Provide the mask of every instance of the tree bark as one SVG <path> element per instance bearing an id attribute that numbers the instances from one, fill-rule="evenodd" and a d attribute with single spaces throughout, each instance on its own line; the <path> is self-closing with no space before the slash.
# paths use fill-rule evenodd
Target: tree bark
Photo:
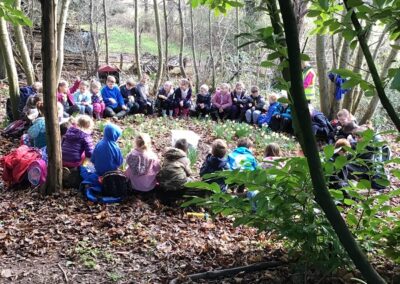
<path id="1" fill-rule="evenodd" d="M 168 46 L 169 34 L 168 21 L 168 17 L 166 5 L 166 0 L 163 0 L 163 8 L 164 20 L 165 38 L 165 67 L 165 75 L 168 81 L 169 79 L 169 69 L 168 65 L 169 61 L 168 56 Z"/>
<path id="2" fill-rule="evenodd" d="M 239 37 L 236 37 L 235 43 L 236 45 L 237 66 L 237 70 L 236 74 L 237 80 L 240 80 L 241 72 L 241 62 L 239 46 L 240 42 L 239 41 Z M 239 14 L 239 9 L 240 8 L 236 7 L 235 15 L 236 29 L 236 33 L 239 34 L 240 34 Z"/>
<path id="3" fill-rule="evenodd" d="M 56 66 L 56 0 L 41 0 L 42 14 L 42 25 L 41 29 L 42 37 L 42 50 L 43 72 L 43 95 L 45 110 L 44 116 L 46 123 L 46 134 L 48 161 L 48 173 L 46 183 L 42 189 L 42 193 L 47 195 L 62 190 L 62 169 L 61 146 L 60 132 L 57 109 L 57 100 L 55 94 L 55 90 L 57 89 Z"/>
<path id="4" fill-rule="evenodd" d="M 11 103 L 13 118 L 15 120 L 19 118 L 18 106 L 19 104 L 19 87 L 18 76 L 17 71 L 10 40 L 9 35 L 7 28 L 7 24 L 3 17 L 0 17 L 0 48 L 2 51 L 3 58 L 8 80 L 9 88 L 9 94 Z"/>
<path id="5" fill-rule="evenodd" d="M 344 0 L 344 4 L 348 12 L 352 13 L 351 16 L 351 20 L 355 29 L 359 43 L 362 49 L 367 63 L 372 77 L 373 79 L 376 91 L 376 95 L 379 99 L 382 105 L 386 110 L 389 116 L 393 122 L 398 131 L 400 132 L 400 119 L 396 111 L 392 105 L 390 101 L 386 95 L 383 85 L 378 73 L 375 63 L 373 59 L 367 43 L 365 39 L 365 31 L 363 31 L 362 27 L 357 17 L 355 12 L 349 7 L 347 0 Z"/>
<path id="6" fill-rule="evenodd" d="M 195 39 L 193 19 L 193 9 L 191 5 L 190 6 L 190 14 L 191 40 L 191 45 L 193 61 L 193 64 L 195 76 L 195 84 L 196 92 L 200 91 L 199 90 L 199 73 L 197 63 L 195 45 Z"/>
<path id="7" fill-rule="evenodd" d="M 209 14 L 208 20 L 209 36 L 209 47 L 211 63 L 211 69 L 212 79 L 211 90 L 214 91 L 215 91 L 216 87 L 216 78 L 215 65 L 213 51 L 213 42 L 212 23 L 211 19 L 212 15 L 212 11 L 210 9 Z"/>
<path id="8" fill-rule="evenodd" d="M 327 35 L 318 35 L 317 33 L 316 40 L 316 60 L 318 76 L 319 85 L 320 103 L 321 110 L 325 115 L 329 115 L 330 105 L 330 99 L 328 87 L 327 67 L 326 58 L 326 52 L 325 47 Z"/>
<path id="9" fill-rule="evenodd" d="M 182 77 L 186 78 L 187 77 L 184 66 L 183 61 L 183 55 L 184 43 L 184 39 L 185 35 L 183 18 L 182 5 L 182 0 L 178 0 L 178 10 L 179 14 L 180 30 L 180 43 L 179 60 L 180 70 Z"/>
<path id="10" fill-rule="evenodd" d="M 30 57 L 29 51 L 27 47 L 27 45 L 25 41 L 25 36 L 23 31 L 23 27 L 20 25 L 15 25 L 14 27 L 15 35 L 15 39 L 19 52 L 21 56 L 22 64 L 27 80 L 28 85 L 32 85 L 34 83 L 35 79 L 34 70 Z M 17 0 L 15 3 L 15 6 L 17 10 L 21 10 L 21 0 Z"/>
<path id="11" fill-rule="evenodd" d="M 139 39 L 139 26 L 138 7 L 138 0 L 136 0 L 134 1 L 135 17 L 134 35 L 135 39 L 135 60 L 136 62 L 138 79 L 140 80 L 142 76 L 142 72 L 140 58 Z"/>
<path id="12" fill-rule="evenodd" d="M 5 64 L 5 60 L 4 62 L 2 51 L 4 49 L 0 49 L 0 81 L 1 81 L 6 78 L 6 73 Z"/>
<path id="13" fill-rule="evenodd" d="M 108 0 L 103 0 L 102 4 L 103 4 L 104 25 L 105 43 L 106 50 L 105 53 L 105 61 L 108 66 L 109 63 L 109 45 L 108 32 L 107 15 L 107 5 L 106 1 Z M 136 5 L 135 8 L 136 10 Z"/>
<path id="14" fill-rule="evenodd" d="M 388 26 L 387 28 L 387 25 L 379 38 L 373 54 L 373 60 L 375 61 L 378 54 L 379 49 L 382 44 L 386 34 Z M 354 100 L 354 103 L 352 107 L 351 113 L 356 113 L 357 110 L 360 102 L 364 93 L 359 87 L 358 90 L 358 91 L 356 96 Z M 364 80 L 367 82 L 370 76 L 370 73 L 367 73 Z"/>
<path id="15" fill-rule="evenodd" d="M 362 50 L 360 46 L 359 46 L 357 50 L 357 51 L 354 64 L 353 69 L 352 71 L 357 74 L 361 74 L 361 68 L 363 63 L 363 59 L 364 59 Z M 352 88 L 351 90 L 346 93 L 343 102 L 343 108 L 349 110 L 350 112 L 354 103 L 354 95 L 356 91 L 357 88 Z M 371 34 L 371 29 L 368 29 L 366 36 L 367 43 Z"/>
<path id="16" fill-rule="evenodd" d="M 304 144 L 303 150 L 306 156 L 311 177 L 316 201 L 322 209 L 335 231 L 339 239 L 356 266 L 360 271 L 368 283 L 386 283 L 370 264 L 367 258 L 358 245 L 333 201 L 327 187 L 323 171 L 316 141 L 311 128 L 311 119 L 304 91 L 301 64 L 300 49 L 296 21 L 291 0 L 279 0 L 286 38 L 288 53 L 291 83 L 290 93 L 293 98 L 293 106 L 296 111 L 295 118 L 300 122 L 299 124 L 303 137 L 307 139 L 307 143 Z"/>
<path id="17" fill-rule="evenodd" d="M 153 89 L 153 94 L 156 94 L 160 84 L 161 84 L 161 80 L 163 72 L 163 63 L 164 63 L 162 46 L 161 31 L 160 21 L 159 16 L 158 5 L 157 0 L 153 0 L 154 11 L 155 17 L 156 32 L 157 36 L 158 52 L 158 69 Z"/>
<path id="18" fill-rule="evenodd" d="M 94 23 L 94 9 L 93 0 L 90 0 L 89 7 L 90 5 L 90 28 L 91 38 L 93 46 L 93 50 L 95 59 L 95 74 L 98 70 L 99 66 L 99 60 L 98 41 L 97 32 L 95 36 Z"/>
<path id="19" fill-rule="evenodd" d="M 372 118 L 373 115 L 379 103 L 380 99 L 377 92 L 375 90 L 375 94 L 372 98 L 368 106 L 366 111 L 363 116 L 360 120 L 360 124 L 364 124 L 365 123 Z M 398 49 L 392 48 L 390 53 L 388 56 L 380 73 L 380 78 L 384 78 L 388 75 L 388 71 L 391 66 L 395 60 L 398 53 Z M 398 45 L 400 44 L 399 40 L 394 44 Z"/>
<path id="20" fill-rule="evenodd" d="M 68 15 L 68 11 L 71 0 L 63 0 L 62 3 L 60 15 L 57 27 L 57 52 L 56 73 L 56 77 L 59 82 L 60 79 L 64 61 L 64 46 L 65 28 L 67 20 Z"/>
<path id="21" fill-rule="evenodd" d="M 343 69 L 347 67 L 348 62 L 350 47 L 349 43 L 345 40 L 344 39 L 342 46 L 339 59 L 339 69 Z M 333 92 L 332 94 L 331 101 L 331 106 L 330 117 L 335 117 L 338 111 L 340 110 L 342 105 L 343 99 L 339 100 L 336 100 L 336 99 Z"/>

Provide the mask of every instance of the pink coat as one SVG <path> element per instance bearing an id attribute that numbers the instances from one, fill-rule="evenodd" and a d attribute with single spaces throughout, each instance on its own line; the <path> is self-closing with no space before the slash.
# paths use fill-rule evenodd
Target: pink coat
<path id="1" fill-rule="evenodd" d="M 232 100 L 231 95 L 228 91 L 228 93 L 223 95 L 219 90 L 218 92 L 216 92 L 212 98 L 212 105 L 219 109 L 220 108 L 222 107 L 223 109 L 230 108 L 232 105 Z"/>
<path id="2" fill-rule="evenodd" d="M 135 149 L 128 154 L 126 161 L 129 167 L 124 174 L 129 178 L 133 189 L 139 191 L 146 192 L 150 191 L 155 188 L 156 184 L 156 177 L 161 168 L 159 160 L 156 154 L 151 151 L 147 151 L 143 152 L 139 150 Z"/>
<path id="3" fill-rule="evenodd" d="M 67 92 L 68 102 L 71 106 L 75 104 L 74 99 L 74 98 L 73 94 L 77 91 L 79 87 L 80 81 L 76 80 L 73 85 Z M 61 93 L 57 91 L 56 96 L 57 94 L 57 101 L 63 103 L 63 93 Z"/>

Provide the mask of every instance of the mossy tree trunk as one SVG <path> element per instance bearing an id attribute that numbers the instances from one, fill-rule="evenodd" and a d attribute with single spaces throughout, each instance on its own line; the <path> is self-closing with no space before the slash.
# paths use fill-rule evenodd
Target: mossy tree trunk
<path id="1" fill-rule="evenodd" d="M 161 28 L 160 23 L 158 5 L 157 0 L 154 0 L 153 2 L 155 18 L 156 32 L 157 36 L 158 52 L 158 69 L 153 88 L 153 94 L 156 94 L 159 86 L 160 85 L 163 74 L 163 65 L 164 63 L 162 45 L 161 32 Z"/>
<path id="2" fill-rule="evenodd" d="M 65 28 L 67 20 L 69 7 L 71 0 L 63 0 L 62 3 L 62 7 L 61 5 L 59 20 L 57 26 L 57 52 L 56 73 L 56 77 L 59 82 L 60 79 L 64 61 L 64 46 Z"/>
<path id="3" fill-rule="evenodd" d="M 138 79 L 140 80 L 142 76 L 141 62 L 140 57 L 140 48 L 139 41 L 140 43 L 139 36 L 139 23 L 138 8 L 139 10 L 138 4 L 138 0 L 136 0 L 134 1 L 135 21 L 134 28 L 135 48 L 135 58 L 137 70 Z"/>

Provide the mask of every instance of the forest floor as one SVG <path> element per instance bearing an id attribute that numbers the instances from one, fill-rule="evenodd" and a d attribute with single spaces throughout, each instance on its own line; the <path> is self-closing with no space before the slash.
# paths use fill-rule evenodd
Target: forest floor
<path id="1" fill-rule="evenodd" d="M 266 233 L 259 233 L 254 229 L 243 227 L 233 228 L 231 219 L 219 217 L 214 220 L 206 220 L 187 216 L 186 209 L 165 207 L 153 200 L 144 200 L 139 196 L 132 197 L 120 204 L 106 205 L 92 203 L 85 200 L 79 191 L 72 189 L 65 189 L 56 195 L 43 197 L 35 189 L 7 190 L 2 183 L 0 189 L 0 283 L 167 283 L 178 276 L 184 279 L 184 275 L 217 269 L 233 267 L 266 261 L 282 261 L 282 265 L 276 268 L 256 273 L 241 273 L 225 279 L 199 281 L 198 283 L 297 283 L 305 277 L 292 269 L 287 253 L 273 235 Z M 170 129 L 191 129 L 201 136 L 199 147 L 198 160 L 195 166 L 196 173 L 209 149 L 210 142 L 217 136 L 216 125 L 196 120 L 182 121 L 139 117 L 135 120 L 128 119 L 118 123 L 125 130 L 120 145 L 125 153 L 130 150 L 130 143 L 136 131 L 146 131 L 153 137 L 155 150 L 161 155 L 165 148 L 171 144 Z M 350 278 L 359 275 L 355 272 L 341 271 L 329 277 L 310 273 L 307 277 L 309 283 L 354 283 Z M 375 259 L 377 268 L 390 279 L 396 274 L 400 274 L 399 269 L 383 259 Z M 18 141 L 1 138 L 0 156 L 5 154 L 17 145 Z M 290 138 L 284 143 L 280 142 L 288 156 L 296 152 L 297 145 Z M 231 137 L 230 130 L 223 132 L 232 149 L 236 140 Z M 99 139 L 104 122 L 96 123 L 95 140 Z M 263 146 L 260 141 L 256 145 L 255 154 L 261 155 Z M 262 140 L 271 141 L 284 138 L 270 135 Z M 396 152 L 400 150 L 400 145 L 393 143 Z M 252 131 L 250 135 L 260 135 Z"/>

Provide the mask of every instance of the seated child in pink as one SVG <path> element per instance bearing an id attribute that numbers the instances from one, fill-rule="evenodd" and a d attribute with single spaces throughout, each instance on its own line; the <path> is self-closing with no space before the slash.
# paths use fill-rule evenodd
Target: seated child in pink
<path id="1" fill-rule="evenodd" d="M 276 143 L 271 143 L 267 145 L 264 152 L 264 158 L 261 166 L 265 169 L 273 167 L 274 163 L 275 160 L 282 159 L 282 153 L 280 148 L 278 144 Z M 279 167 L 283 167 L 285 163 L 281 162 L 279 163 Z"/>
<path id="2" fill-rule="evenodd" d="M 124 174 L 129 178 L 133 189 L 137 191 L 146 192 L 153 190 L 157 184 L 156 177 L 161 168 L 159 160 L 156 154 L 152 151 L 151 146 L 151 140 L 148 134 L 143 133 L 138 135 L 135 139 L 135 149 L 130 152 L 126 158 L 126 161 L 129 167 Z"/>
<path id="3" fill-rule="evenodd" d="M 90 89 L 92 96 L 93 114 L 95 119 L 99 119 L 103 117 L 103 113 L 105 109 L 105 105 L 103 101 L 101 93 L 100 94 L 101 85 L 98 81 L 94 81 L 92 82 L 91 83 L 91 87 Z"/>

